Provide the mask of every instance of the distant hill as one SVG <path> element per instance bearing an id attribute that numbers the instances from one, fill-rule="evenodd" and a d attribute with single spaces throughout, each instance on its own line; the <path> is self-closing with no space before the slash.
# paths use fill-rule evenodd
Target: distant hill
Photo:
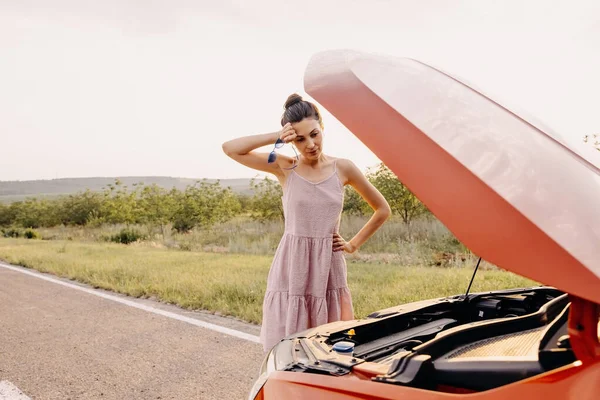
<path id="1" fill-rule="evenodd" d="M 137 183 L 142 183 L 146 185 L 156 184 L 167 189 L 176 188 L 182 191 L 187 186 L 193 184 L 200 179 L 166 177 L 156 176 L 147 176 L 145 177 L 105 177 L 83 178 L 68 178 L 45 180 L 15 181 L 0 181 L 0 202 L 9 202 L 22 200 L 28 197 L 48 198 L 80 192 L 84 191 L 88 189 L 92 191 L 102 191 L 107 185 L 115 182 L 115 179 L 119 179 L 122 183 L 130 188 Z M 251 194 L 250 179 L 224 179 L 220 181 L 222 187 L 230 187 L 234 192 Z M 207 182 L 214 183 L 215 179 L 208 179 Z"/>

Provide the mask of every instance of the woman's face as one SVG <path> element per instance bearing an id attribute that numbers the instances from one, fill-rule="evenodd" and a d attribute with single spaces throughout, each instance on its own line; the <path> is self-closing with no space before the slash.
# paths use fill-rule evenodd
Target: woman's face
<path id="1" fill-rule="evenodd" d="M 313 118 L 305 118 L 301 121 L 296 123 L 291 123 L 297 135 L 294 144 L 302 156 L 309 160 L 317 160 L 322 153 L 322 130 L 318 121 Z"/>

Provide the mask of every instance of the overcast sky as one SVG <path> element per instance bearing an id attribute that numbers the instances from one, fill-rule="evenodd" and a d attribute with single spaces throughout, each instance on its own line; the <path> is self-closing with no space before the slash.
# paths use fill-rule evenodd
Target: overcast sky
<path id="1" fill-rule="evenodd" d="M 468 80 L 508 107 L 528 112 L 552 127 L 568 141 L 579 144 L 585 134 L 600 132 L 600 2 L 596 0 L 565 1 L 535 0 L 492 1 L 308 0 L 291 2 L 278 0 L 233 1 L 149 0 L 0 0 L 0 180 L 47 179 L 69 177 L 158 175 L 197 178 L 234 178 L 255 176 L 255 172 L 228 159 L 221 151 L 221 142 L 240 135 L 277 131 L 284 101 L 291 92 L 303 93 L 303 72 L 311 55 L 324 49 L 347 48 L 419 59 Z M 377 163 L 377 158 L 325 111 L 325 152 L 352 159 L 362 170 Z"/>

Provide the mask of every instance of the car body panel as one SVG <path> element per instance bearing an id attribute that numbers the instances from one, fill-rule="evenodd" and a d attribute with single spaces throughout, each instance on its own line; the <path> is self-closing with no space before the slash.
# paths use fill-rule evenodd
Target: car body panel
<path id="1" fill-rule="evenodd" d="M 597 208 L 600 203 L 600 170 L 596 164 L 491 100 L 446 74 L 414 60 L 383 57 L 348 51 L 329 51 L 314 55 L 305 72 L 305 89 L 380 158 L 416 196 L 468 247 L 478 255 L 500 267 L 600 304 L 600 215 Z"/>
<path id="2" fill-rule="evenodd" d="M 354 375 L 342 377 L 286 372 L 275 372 L 270 377 L 258 398 L 275 399 L 345 400 L 352 399 L 377 400 L 415 400 L 439 400 L 458 399 L 466 394 L 424 390 L 410 387 L 382 384 L 365 379 L 361 379 Z M 598 398 L 598 381 L 600 377 L 600 362 L 583 366 L 578 362 L 571 365 L 528 379 L 487 391 L 467 394 L 470 399 L 485 400 L 526 399 L 528 400 L 542 398 L 546 400 L 594 400 Z"/>
<path id="3" fill-rule="evenodd" d="M 431 346 L 466 330 L 490 329 L 490 337 L 499 337 L 504 320 L 485 321 L 457 326 L 408 351 L 401 349 L 391 365 L 354 355 L 350 362 L 355 364 L 336 376 L 314 367 L 310 373 L 277 370 L 268 373 L 256 399 L 389 399 L 446 400 L 467 396 L 472 399 L 491 400 L 507 399 L 590 400 L 598 398 L 600 387 L 600 368 L 597 324 L 600 299 L 600 214 L 597 209 L 600 199 L 600 159 L 597 154 L 569 147 L 564 138 L 543 128 L 539 122 L 529 122 L 447 74 L 414 60 L 383 57 L 341 50 L 319 53 L 312 58 L 305 73 L 305 90 L 369 147 L 459 240 L 484 259 L 513 272 L 569 293 L 569 337 L 575 357 L 528 378 L 488 387 L 473 385 L 469 388 L 444 386 L 425 368 L 420 376 L 428 385 L 420 386 L 416 383 L 419 360 Z M 320 326 L 290 337 L 312 336 L 321 343 L 341 335 L 335 330 L 353 328 L 342 335 L 362 335 L 361 329 L 379 318 L 386 320 L 440 302 L 454 300 L 446 297 L 381 310 L 365 320 L 339 322 Z M 467 374 L 466 380 L 450 381 L 454 385 L 476 382 Z M 394 349 L 395 342 L 385 340 L 382 345 Z M 556 347 L 565 342 L 556 338 Z"/>

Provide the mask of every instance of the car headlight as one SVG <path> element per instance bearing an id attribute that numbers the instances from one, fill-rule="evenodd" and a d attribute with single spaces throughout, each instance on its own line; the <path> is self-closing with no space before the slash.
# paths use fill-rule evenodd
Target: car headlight
<path id="1" fill-rule="evenodd" d="M 259 376 L 255 382 L 248 396 L 248 400 L 254 400 L 259 392 L 266 382 L 271 373 L 276 371 L 285 369 L 292 361 L 292 340 L 285 340 L 274 346 L 264 359 L 259 372 Z"/>

